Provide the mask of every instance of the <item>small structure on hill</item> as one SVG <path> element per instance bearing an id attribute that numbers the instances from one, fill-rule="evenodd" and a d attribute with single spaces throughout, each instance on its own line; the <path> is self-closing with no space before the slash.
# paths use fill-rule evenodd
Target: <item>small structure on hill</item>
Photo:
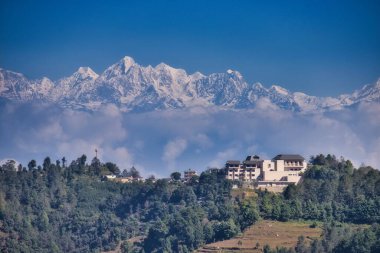
<path id="1" fill-rule="evenodd" d="M 197 172 L 195 170 L 189 169 L 187 170 L 185 170 L 184 173 L 184 181 L 190 181 L 190 180 L 193 176 L 197 176 Z"/>
<path id="2" fill-rule="evenodd" d="M 116 175 L 114 174 L 108 174 L 103 177 L 106 180 L 117 182 L 126 183 L 141 181 L 144 181 L 143 177 L 141 177 L 139 171 L 133 166 L 131 169 L 127 170 L 126 169 L 122 171 L 122 173 Z"/>
<path id="3" fill-rule="evenodd" d="M 108 180 L 115 179 L 116 177 L 116 175 L 112 174 L 108 174 L 110 175 L 105 175 L 105 178 Z"/>

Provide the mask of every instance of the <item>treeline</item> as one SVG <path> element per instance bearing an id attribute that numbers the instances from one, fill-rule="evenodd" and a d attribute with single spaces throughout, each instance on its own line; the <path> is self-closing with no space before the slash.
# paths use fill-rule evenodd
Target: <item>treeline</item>
<path id="1" fill-rule="evenodd" d="M 224 179 L 223 171 L 211 171 L 202 173 L 200 177 L 195 177 L 187 184 L 174 180 L 160 179 L 156 181 L 152 178 L 144 182 L 137 181 L 125 184 L 100 180 L 102 176 L 111 173 L 121 173 L 116 165 L 111 163 L 101 163 L 96 157 L 88 165 L 85 155 L 66 165 L 66 161 L 52 163 L 47 157 L 41 167 L 33 160 L 28 164 L 28 168 L 12 169 L 8 165 L 0 168 L 0 246 L 3 252 L 95 252 L 114 249 L 123 240 L 141 235 L 146 237 L 137 247 L 125 243 L 123 247 L 124 251 L 136 250 L 142 252 L 190 252 L 205 243 L 232 237 L 241 231 L 240 216 L 242 211 L 230 195 L 232 183 Z"/>
<path id="2" fill-rule="evenodd" d="M 255 195 L 245 199 L 231 197 L 232 182 L 225 179 L 224 170 L 209 170 L 185 183 L 173 176 L 172 180 L 151 178 L 143 182 L 137 181 L 125 184 L 100 180 L 102 175 L 122 173 L 114 163 L 101 163 L 96 157 L 88 164 L 84 155 L 67 165 L 65 160 L 57 161 L 53 164 L 47 157 L 40 167 L 32 159 L 27 168 L 11 169 L 10 165 L 0 167 L 0 247 L 3 252 L 95 252 L 114 249 L 122 242 L 122 252 L 191 252 L 204 244 L 233 237 L 260 219 L 288 220 L 292 219 L 317 220 L 330 224 L 336 221 L 369 224 L 380 222 L 380 172 L 369 167 L 354 169 L 350 161 L 329 156 L 319 155 L 311 159 L 312 166 L 305 173 L 303 180 L 296 186 L 289 186 L 282 195 L 258 190 Z M 317 250 L 312 252 L 332 252 L 338 245 L 332 246 L 331 236 L 315 243 L 314 247 L 323 245 L 325 251 Z M 352 246 L 340 237 L 340 248 L 347 250 Z M 363 236 L 379 235 L 375 224 L 372 230 Z M 362 231 L 352 231 L 352 235 L 360 238 Z M 126 242 L 128 238 L 141 238 L 134 243 Z M 136 169 L 127 174 L 137 174 Z M 301 248 L 310 249 L 299 245 L 297 253 Z M 375 238 L 373 245 L 379 242 Z M 331 225 L 331 230 L 338 226 Z"/>

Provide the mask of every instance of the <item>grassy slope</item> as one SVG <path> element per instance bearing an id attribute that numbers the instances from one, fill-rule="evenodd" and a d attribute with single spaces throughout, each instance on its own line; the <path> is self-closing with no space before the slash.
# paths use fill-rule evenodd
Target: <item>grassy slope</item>
<path id="1" fill-rule="evenodd" d="M 301 222 L 285 222 L 262 220 L 249 228 L 240 236 L 227 240 L 205 245 L 202 249 L 198 250 L 198 252 L 261 252 L 262 247 L 267 244 L 274 248 L 277 246 L 282 247 L 294 247 L 296 244 L 299 236 L 303 235 L 307 240 L 311 240 L 310 238 L 316 239 L 320 237 L 322 233 L 322 229 L 320 227 L 310 228 L 311 223 Z M 256 249 L 256 244 L 260 244 L 260 249 Z"/>

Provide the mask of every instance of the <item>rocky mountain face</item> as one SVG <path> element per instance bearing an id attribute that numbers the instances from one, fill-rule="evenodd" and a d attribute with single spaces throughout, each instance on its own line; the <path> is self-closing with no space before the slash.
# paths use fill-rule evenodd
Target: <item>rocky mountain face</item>
<path id="1" fill-rule="evenodd" d="M 149 65 L 145 67 L 138 64 L 130 57 L 125 57 L 118 62 L 107 68 L 102 74 L 98 75 L 90 67 L 81 67 L 70 76 L 56 81 L 52 81 L 45 77 L 37 80 L 29 80 L 22 74 L 6 70 L 0 68 L 0 97 L 19 102 L 34 101 L 53 102 L 67 108 L 77 109 L 94 110 L 105 104 L 114 104 L 126 111 L 141 112 L 145 111 L 160 110 L 171 108 L 175 109 L 196 106 L 218 106 L 227 108 L 242 109 L 254 108 L 258 102 L 264 100 L 286 110 L 301 112 L 316 112 L 332 110 L 337 110 L 363 102 L 380 102 L 380 78 L 374 85 L 367 85 L 350 95 L 342 95 L 336 98 L 310 96 L 300 92 L 291 92 L 279 86 L 272 85 L 269 89 L 259 83 L 253 84 L 247 83 L 238 71 L 228 70 L 224 73 L 216 73 L 206 76 L 198 72 L 188 75 L 185 70 L 173 68 L 163 63 L 153 67 Z"/>

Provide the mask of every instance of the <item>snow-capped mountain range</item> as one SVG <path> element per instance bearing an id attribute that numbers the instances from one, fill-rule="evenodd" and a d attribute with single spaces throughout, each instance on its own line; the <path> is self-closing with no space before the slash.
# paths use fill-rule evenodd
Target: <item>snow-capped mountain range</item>
<path id="1" fill-rule="evenodd" d="M 351 94 L 337 97 L 320 97 L 310 96 L 300 92 L 291 92 L 279 86 L 273 85 L 269 89 L 259 83 L 251 84 L 247 83 L 238 71 L 228 70 L 224 73 L 215 73 L 207 76 L 198 72 L 188 75 L 184 69 L 177 69 L 162 63 L 154 67 L 150 66 L 141 66 L 130 57 L 126 56 L 118 62 L 107 68 L 100 76 L 88 67 L 81 67 L 70 76 L 54 81 L 45 77 L 37 80 L 29 80 L 22 74 L 6 70 L 0 68 L 0 97 L 19 102 L 35 101 L 52 102 L 67 108 L 77 109 L 94 110 L 105 104 L 115 104 L 123 110 L 139 112 L 144 111 L 161 110 L 171 108 L 175 109 L 196 106 L 219 106 L 227 108 L 242 109 L 254 108 L 259 101 L 265 100 L 283 109 L 300 112 L 317 112 L 331 110 L 337 110 L 363 102 L 380 102 L 380 78 L 375 84 L 367 85 Z"/>

